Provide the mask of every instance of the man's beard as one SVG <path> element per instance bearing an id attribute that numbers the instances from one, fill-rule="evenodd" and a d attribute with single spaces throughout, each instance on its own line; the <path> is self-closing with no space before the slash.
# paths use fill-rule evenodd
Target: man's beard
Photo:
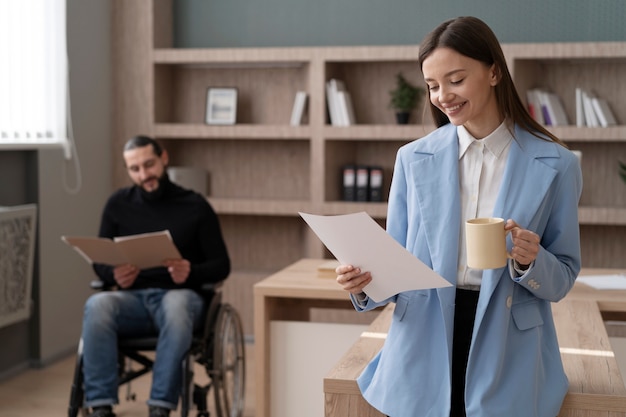
<path id="1" fill-rule="evenodd" d="M 143 186 L 143 184 L 139 187 L 142 195 L 146 200 L 153 201 L 159 200 L 163 195 L 165 191 L 166 185 L 168 178 L 165 171 L 158 179 L 158 186 L 155 190 L 151 191 L 147 191 Z"/>

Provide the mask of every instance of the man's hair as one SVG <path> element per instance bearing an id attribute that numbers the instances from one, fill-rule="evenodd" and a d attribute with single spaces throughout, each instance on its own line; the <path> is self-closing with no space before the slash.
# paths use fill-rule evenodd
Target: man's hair
<path id="1" fill-rule="evenodd" d="M 146 146 L 151 145 L 155 154 L 160 157 L 163 153 L 163 149 L 159 143 L 154 139 L 150 137 L 143 135 L 139 135 L 132 138 L 127 141 L 124 147 L 124 152 L 130 150 L 137 148 L 141 148 Z"/>

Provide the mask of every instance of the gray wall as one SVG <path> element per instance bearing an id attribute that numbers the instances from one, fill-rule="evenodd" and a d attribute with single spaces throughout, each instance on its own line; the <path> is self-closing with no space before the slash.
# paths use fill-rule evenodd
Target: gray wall
<path id="1" fill-rule="evenodd" d="M 82 185 L 78 193 L 70 192 L 77 180 L 75 165 L 65 161 L 61 150 L 53 149 L 26 152 L 0 151 L 0 204 L 11 205 L 35 201 L 39 207 L 37 263 L 33 284 L 34 314 L 28 321 L 0 329 L 0 378 L 8 376 L 28 366 L 42 366 L 75 351 L 80 335 L 83 303 L 90 292 L 89 281 L 95 277 L 89 266 L 59 239 L 62 234 L 97 234 L 102 207 L 111 190 L 110 124 L 111 116 L 110 2 L 106 0 L 67 0 L 67 26 L 71 100 L 73 127 L 81 169 Z"/>
<path id="2" fill-rule="evenodd" d="M 267 0 L 260 1 L 239 0 L 176 0 L 174 6 L 174 43 L 177 47 L 302 46 L 351 45 L 393 45 L 418 44 L 427 33 L 443 20 L 462 15 L 474 15 L 489 24 L 502 42 L 625 41 L 626 37 L 626 3 L 622 0 L 525 0 L 521 1 L 483 0 Z"/>
<path id="3" fill-rule="evenodd" d="M 62 234 L 97 234 L 102 206 L 111 191 L 110 125 L 111 117 L 110 1 L 106 0 L 67 0 L 67 28 L 70 77 L 71 104 L 74 134 L 81 168 L 82 186 L 77 195 L 67 191 L 75 184 L 76 178 L 72 163 L 64 162 L 62 152 L 48 150 L 39 152 L 39 168 L 40 240 L 39 313 L 39 349 L 37 360 L 44 364 L 74 350 L 79 340 L 83 305 L 86 298 L 90 293 L 89 282 L 95 277 L 90 267 L 59 239 Z M 67 184 L 64 177 L 67 172 Z"/>

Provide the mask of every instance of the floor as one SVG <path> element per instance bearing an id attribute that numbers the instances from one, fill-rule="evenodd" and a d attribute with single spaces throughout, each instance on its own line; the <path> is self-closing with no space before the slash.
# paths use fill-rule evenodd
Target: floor
<path id="1" fill-rule="evenodd" d="M 38 416 L 53 417 L 67 417 L 68 403 L 75 362 L 74 356 L 59 361 L 42 369 L 31 369 L 23 372 L 16 376 L 0 382 L 0 417 L 34 417 Z M 136 397 L 135 401 L 126 401 L 126 385 L 120 389 L 120 403 L 114 410 L 118 417 L 147 417 L 147 407 L 145 403 L 149 392 L 151 373 L 134 380 L 131 387 Z M 254 363 L 253 343 L 246 343 L 246 385 L 244 417 L 254 417 Z M 204 369 L 198 368 L 195 373 L 200 376 L 206 376 Z M 173 412 L 170 417 L 179 417 L 179 412 Z M 211 417 L 216 416 L 209 405 Z M 197 412 L 193 411 L 188 416 L 195 417 Z"/>

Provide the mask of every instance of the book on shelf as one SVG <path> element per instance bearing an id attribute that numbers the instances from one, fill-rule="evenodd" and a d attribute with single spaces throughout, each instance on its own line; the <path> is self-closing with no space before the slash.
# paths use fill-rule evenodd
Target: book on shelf
<path id="1" fill-rule="evenodd" d="M 577 126 L 598 127 L 605 127 L 617 125 L 617 121 L 606 99 L 597 96 L 592 92 L 586 91 L 580 88 L 576 88 L 577 106 L 577 118 L 580 105 L 580 120 L 577 119 Z"/>
<path id="2" fill-rule="evenodd" d="M 333 78 L 326 83 L 327 102 L 331 125 L 336 126 L 347 126 L 355 124 L 354 110 L 352 105 L 352 101 L 343 81 Z"/>
<path id="3" fill-rule="evenodd" d="M 294 102 L 291 115 L 290 124 L 292 126 L 298 126 L 302 124 L 306 108 L 308 94 L 304 91 L 298 91 L 295 96 Z"/>
<path id="4" fill-rule="evenodd" d="M 536 121 L 541 125 L 545 125 L 541 103 L 539 96 L 539 90 L 535 89 L 529 89 L 526 94 L 527 98 L 527 102 L 528 110 L 531 116 Z"/>
<path id="5" fill-rule="evenodd" d="M 332 80 L 327 81 L 326 86 L 327 105 L 328 107 L 329 117 L 331 125 L 337 126 L 341 124 L 339 111 L 336 98 L 336 94 L 337 88 L 341 88 L 343 84 L 342 82 L 335 79 L 330 79 Z"/>
<path id="6" fill-rule="evenodd" d="M 97 263 L 111 265 L 133 264 L 141 269 L 163 266 L 163 261 L 167 259 L 181 259 L 182 257 L 173 242 L 168 230 L 163 231 L 118 237 L 111 239 L 98 237 L 64 236 L 61 239 L 78 253 L 90 264 Z"/>
<path id="7" fill-rule="evenodd" d="M 593 96 L 588 92 L 583 90 L 581 94 L 582 98 L 583 105 L 583 109 L 585 124 L 588 127 L 595 127 L 600 126 L 596 116 L 595 112 L 593 108 L 592 101 Z"/>
<path id="8" fill-rule="evenodd" d="M 584 108 L 583 97 L 583 90 L 580 88 L 575 88 L 575 97 L 576 119 L 576 127 L 583 127 L 586 125 Z"/>
<path id="9" fill-rule="evenodd" d="M 532 117 L 539 123 L 546 126 L 564 126 L 569 124 L 569 122 L 564 108 L 558 95 L 552 92 L 540 89 L 531 89 L 527 91 L 527 100 L 528 110 Z"/>
<path id="10" fill-rule="evenodd" d="M 540 91 L 540 97 L 542 108 L 545 108 L 544 117 L 546 125 L 551 126 L 564 126 L 569 124 L 567 117 L 559 96 L 554 93 L 546 91 Z"/>
<path id="11" fill-rule="evenodd" d="M 613 126 L 617 124 L 615 117 L 607 101 L 603 98 L 593 97 L 592 100 L 592 105 L 600 126 L 604 127 Z"/>
<path id="12" fill-rule="evenodd" d="M 338 91 L 336 96 L 337 100 L 337 106 L 339 110 L 341 123 L 342 126 L 350 126 L 355 124 L 355 118 L 354 111 L 350 94 L 346 91 Z"/>

